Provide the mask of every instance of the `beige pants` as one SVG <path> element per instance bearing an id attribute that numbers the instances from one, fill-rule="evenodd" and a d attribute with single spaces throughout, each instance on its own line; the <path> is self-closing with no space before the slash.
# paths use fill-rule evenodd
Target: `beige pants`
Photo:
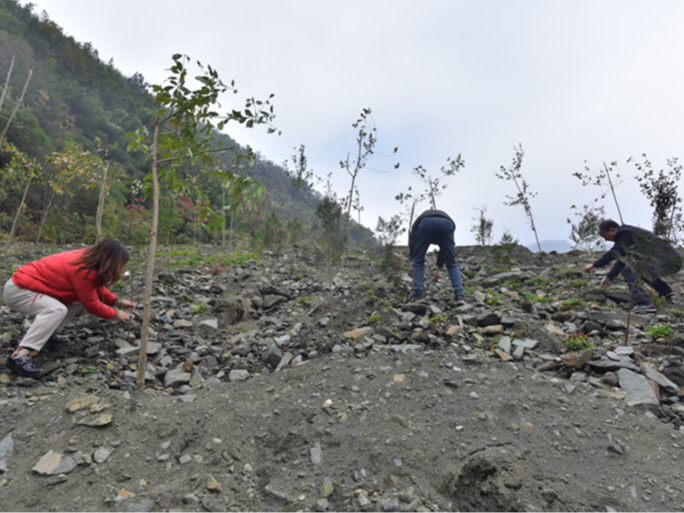
<path id="1" fill-rule="evenodd" d="M 5 304 L 13 310 L 35 318 L 26 334 L 20 343 L 19 347 L 36 351 L 40 351 L 53 333 L 63 327 L 83 311 L 82 303 L 75 303 L 68 307 L 58 300 L 49 296 L 18 287 L 10 278 L 5 284 L 3 297 Z"/>

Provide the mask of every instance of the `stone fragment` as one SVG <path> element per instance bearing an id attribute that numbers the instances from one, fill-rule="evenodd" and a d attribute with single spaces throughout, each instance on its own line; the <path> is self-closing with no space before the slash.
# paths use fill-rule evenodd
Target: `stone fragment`
<path id="1" fill-rule="evenodd" d="M 188 320 L 182 319 L 180 319 L 173 322 L 173 328 L 177 329 L 181 329 L 192 328 L 193 326 L 192 322 Z"/>
<path id="2" fill-rule="evenodd" d="M 669 393 L 673 395 L 679 391 L 679 387 L 656 369 L 648 365 L 644 364 L 642 367 L 642 371 L 647 378 L 652 381 L 658 384 L 662 388 Z"/>
<path id="3" fill-rule="evenodd" d="M 321 495 L 325 498 L 330 497 L 334 491 L 334 485 L 332 480 L 328 477 L 327 476 L 324 480 L 321 490 Z"/>
<path id="4" fill-rule="evenodd" d="M 217 494 L 221 493 L 222 489 L 220 485 L 216 479 L 210 474 L 207 474 L 206 481 L 206 488 L 209 492 Z"/>
<path id="5" fill-rule="evenodd" d="M 229 372 L 229 381 L 233 382 L 237 382 L 244 381 L 249 378 L 250 375 L 248 370 L 244 369 L 234 369 Z"/>
<path id="6" fill-rule="evenodd" d="M 625 400 L 629 406 L 649 405 L 658 406 L 659 402 L 653 389 L 645 377 L 630 370 L 623 368 L 617 371 L 620 386 L 626 394 Z"/>
<path id="7" fill-rule="evenodd" d="M 592 360 L 587 363 L 592 369 L 602 371 L 615 371 L 619 369 L 628 369 L 637 372 L 639 371 L 639 367 L 632 362 L 624 361 L 613 361 L 605 359 L 601 359 L 597 360 Z"/>
<path id="8" fill-rule="evenodd" d="M 147 513 L 153 511 L 155 506 L 155 501 L 150 498 L 140 498 L 131 501 L 127 503 L 125 510 L 128 513 Z"/>
<path id="9" fill-rule="evenodd" d="M 561 359 L 564 365 L 571 368 L 578 369 L 582 369 L 593 357 L 593 351 L 590 349 L 578 352 L 573 352 L 562 355 Z"/>
<path id="10" fill-rule="evenodd" d="M 77 466 L 76 461 L 70 457 L 50 450 L 49 452 L 44 455 L 32 469 L 32 472 L 41 475 L 50 475 L 67 474 L 73 471 Z"/>
<path id="11" fill-rule="evenodd" d="M 8 462 L 9 458 L 12 454 L 14 449 L 14 444 L 12 432 L 4 437 L 0 443 L 0 474 L 7 472 L 8 468 Z"/>
<path id="12" fill-rule="evenodd" d="M 93 395 L 88 395 L 73 400 L 66 404 L 67 410 L 72 413 L 84 409 L 89 408 L 96 404 L 100 401 L 100 397 Z"/>
<path id="13" fill-rule="evenodd" d="M 613 351 L 619 356 L 630 356 L 634 354 L 634 350 L 633 347 L 629 346 L 619 346 Z"/>
<path id="14" fill-rule="evenodd" d="M 403 304 L 400 308 L 404 311 L 408 311 L 420 316 L 424 315 L 427 311 L 427 305 L 422 303 L 409 303 Z"/>
<path id="15" fill-rule="evenodd" d="M 112 415 L 108 414 L 103 414 L 96 417 L 88 417 L 84 419 L 78 421 L 77 424 L 90 427 L 103 427 L 112 423 Z"/>
<path id="16" fill-rule="evenodd" d="M 101 464 L 105 463 L 109 458 L 113 452 L 111 449 L 104 447 L 98 447 L 93 454 L 93 459 L 96 463 Z"/>
<path id="17" fill-rule="evenodd" d="M 553 335 L 562 336 L 560 337 L 565 336 L 565 333 L 563 329 L 552 323 L 545 324 L 545 328 L 547 332 Z"/>
<path id="18" fill-rule="evenodd" d="M 587 315 L 589 320 L 593 321 L 606 323 L 613 320 L 619 320 L 626 324 L 628 314 L 624 312 L 589 311 Z M 648 322 L 650 318 L 645 316 L 632 314 L 630 317 L 630 324 L 634 326 L 640 326 Z"/>
<path id="19" fill-rule="evenodd" d="M 211 318 L 200 321 L 197 325 L 197 331 L 200 336 L 207 338 L 213 336 L 218 330 L 218 320 L 215 318 Z"/>
<path id="20" fill-rule="evenodd" d="M 511 341 L 510 337 L 506 336 L 505 337 L 501 337 L 498 342 L 497 345 L 501 350 L 508 354 L 510 354 L 511 350 Z"/>
<path id="21" fill-rule="evenodd" d="M 167 372 L 164 378 L 164 383 L 165 387 L 170 388 L 176 388 L 189 383 L 193 375 L 189 372 L 187 372 L 181 367 L 170 370 Z"/>
<path id="22" fill-rule="evenodd" d="M 514 346 L 519 347 L 523 347 L 527 349 L 531 350 L 536 348 L 538 344 L 538 340 L 528 339 L 514 339 L 512 343 L 513 343 Z"/>
<path id="23" fill-rule="evenodd" d="M 321 464 L 322 462 L 322 449 L 319 443 L 316 443 L 310 450 L 310 455 L 312 464 L 316 466 Z"/>
<path id="24" fill-rule="evenodd" d="M 500 324 L 501 317 L 497 313 L 493 312 L 483 312 L 476 317 L 477 323 L 478 326 L 483 327 Z"/>
<path id="25" fill-rule="evenodd" d="M 373 327 L 365 327 L 361 328 L 356 328 L 343 334 L 344 338 L 350 339 L 354 339 L 358 338 L 372 335 L 373 331 Z"/>
<path id="26" fill-rule="evenodd" d="M 501 324 L 502 324 L 507 328 L 515 326 L 517 324 L 525 322 L 525 320 L 523 317 L 512 315 L 504 315 L 501 319 Z"/>
<path id="27" fill-rule="evenodd" d="M 504 331 L 504 327 L 501 323 L 497 325 L 493 325 L 487 326 L 483 328 L 483 334 L 488 335 L 493 335 L 502 334 Z"/>
<path id="28" fill-rule="evenodd" d="M 278 295 L 266 295 L 263 300 L 263 309 L 269 309 L 274 307 L 287 301 L 286 297 Z"/>

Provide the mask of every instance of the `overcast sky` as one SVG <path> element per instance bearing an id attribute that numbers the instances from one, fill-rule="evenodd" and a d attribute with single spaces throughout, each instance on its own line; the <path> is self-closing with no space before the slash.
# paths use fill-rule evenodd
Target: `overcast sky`
<path id="1" fill-rule="evenodd" d="M 583 169 L 585 160 L 596 168 L 615 159 L 626 178 L 636 173 L 627 158 L 645 153 L 659 170 L 669 157 L 682 156 L 684 108 L 684 1 L 579 0 L 561 1 L 312 0 L 189 1 L 167 0 L 33 0 L 37 12 L 43 11 L 77 41 L 91 42 L 105 62 L 111 60 L 126 76 L 140 71 L 151 84 L 165 79 L 173 53 L 183 53 L 214 66 L 225 81 L 235 80 L 240 94 L 225 98 L 224 107 L 234 106 L 237 98 L 275 94 L 276 125 L 283 133 L 279 137 L 258 129 L 247 131 L 228 126 L 226 131 L 243 144 L 248 144 L 278 164 L 291 156 L 293 147 L 305 143 L 311 168 L 321 176 L 333 171 L 335 187 L 342 196 L 350 182 L 337 163 L 355 148 L 355 134 L 351 125 L 363 107 L 371 107 L 377 128 L 378 154 L 358 179 L 363 206 L 362 223 L 374 229 L 379 215 L 388 218 L 401 208 L 393 198 L 410 185 L 419 186 L 410 171 L 419 164 L 436 173 L 448 158 L 461 154 L 467 165 L 449 184 L 437 206 L 451 214 L 457 222 L 456 244 L 472 244 L 471 226 L 476 207 L 487 206 L 497 241 L 505 227 L 525 245 L 534 241 L 522 208 L 504 206 L 505 194 L 514 194 L 513 183 L 498 181 L 493 173 L 512 160 L 514 146 L 521 143 L 526 153 L 522 171 L 537 197 L 531 201 L 541 239 L 565 239 L 569 233 L 570 205 L 588 203 L 603 191 L 582 186 L 572 173 Z M 652 211 L 632 178 L 617 188 L 626 222 L 650 228 Z M 607 213 L 618 218 L 614 204 L 605 200 Z M 400 151 L 394 156 L 387 156 L 396 145 Z"/>

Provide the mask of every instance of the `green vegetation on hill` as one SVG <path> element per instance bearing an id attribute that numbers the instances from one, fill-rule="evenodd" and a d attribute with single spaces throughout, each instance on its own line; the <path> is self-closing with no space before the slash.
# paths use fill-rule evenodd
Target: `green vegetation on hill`
<path id="1" fill-rule="evenodd" d="M 154 104 L 142 74 L 124 77 L 112 62 L 104 63 L 91 43 L 81 43 L 66 35 L 45 13 L 36 14 L 31 5 L 22 6 L 14 0 L 0 0 L 0 88 L 12 69 L 6 96 L 0 111 L 0 132 L 4 127 L 20 97 L 29 73 L 33 71 L 23 100 L 0 148 L 0 236 L 7 236 L 21 201 L 29 173 L 28 169 L 9 171 L 19 151 L 36 164 L 36 177 L 29 186 L 24 211 L 17 230 L 18 239 L 59 242 L 90 241 L 96 236 L 95 223 L 102 169 L 109 162 L 109 189 L 104 208 L 102 226 L 103 232 L 133 243 L 146 242 L 149 230 L 149 201 L 145 178 L 151 168 L 143 153 L 127 150 L 133 132 L 152 123 Z M 230 205 L 231 196 L 213 170 L 189 163 L 181 165 L 180 176 L 189 185 L 179 189 L 177 183 L 162 182 L 162 189 L 175 192 L 162 196 L 160 234 L 162 243 L 189 242 L 223 242 L 226 233 L 204 213 L 208 205 L 217 213 L 235 211 L 232 226 L 236 242 L 261 247 L 282 244 L 289 233 L 315 239 L 319 222 L 315 213 L 321 195 L 308 188 L 296 190 L 282 167 L 259 156 L 237 160 L 236 155 L 246 156 L 248 152 L 225 134 L 215 133 L 215 143 L 218 148 L 232 148 L 216 158 L 215 166 L 225 171 L 259 180 L 267 192 L 250 205 Z M 372 242 L 372 232 L 353 223 L 350 238 L 362 242 Z M 295 231 L 289 225 L 292 210 L 297 211 Z M 85 152 L 101 159 L 96 162 L 85 162 Z"/>

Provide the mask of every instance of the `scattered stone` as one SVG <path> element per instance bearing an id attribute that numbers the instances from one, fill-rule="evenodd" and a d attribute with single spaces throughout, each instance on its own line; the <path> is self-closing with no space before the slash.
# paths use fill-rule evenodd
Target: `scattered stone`
<path id="1" fill-rule="evenodd" d="M 310 455 L 312 464 L 316 466 L 321 464 L 322 462 L 322 449 L 319 443 L 316 443 L 310 450 Z"/>
<path id="2" fill-rule="evenodd" d="M 14 449 L 14 444 L 12 432 L 4 437 L 0 443 L 0 474 L 7 472 L 8 468 L 8 462 L 9 458 L 12 454 Z"/>
<path id="3" fill-rule="evenodd" d="M 673 395 L 678 393 L 680 387 L 671 381 L 665 376 L 654 368 L 648 365 L 642 365 L 642 370 L 645 376 L 650 380 L 656 383 L 664 390 Z"/>
<path id="4" fill-rule="evenodd" d="M 234 369 L 229 372 L 229 381 L 233 382 L 237 382 L 244 381 L 249 378 L 250 374 L 248 370 L 244 369 Z"/>
<path id="5" fill-rule="evenodd" d="M 111 424 L 112 420 L 112 415 L 108 414 L 104 414 L 96 417 L 89 417 L 78 421 L 77 424 L 90 427 L 103 427 Z"/>
<path id="6" fill-rule="evenodd" d="M 334 491 L 334 485 L 331 479 L 332 478 L 326 477 L 324 480 L 321 490 L 321 495 L 325 498 L 330 497 Z"/>
<path id="7" fill-rule="evenodd" d="M 70 457 L 51 450 L 43 456 L 32 469 L 33 472 L 39 475 L 48 476 L 62 474 L 67 474 L 73 471 L 77 466 L 76 461 Z"/>
<path id="8" fill-rule="evenodd" d="M 593 351 L 590 349 L 578 352 L 572 352 L 561 356 L 562 363 L 570 368 L 578 369 L 582 369 L 593 357 Z"/>
<path id="9" fill-rule="evenodd" d="M 89 408 L 96 404 L 100 401 L 100 397 L 93 395 L 90 395 L 82 397 L 73 400 L 66 404 L 67 410 L 72 413 L 84 409 Z"/>
<path id="10" fill-rule="evenodd" d="M 511 352 L 511 341 L 510 337 L 505 336 L 507 337 L 501 337 L 498 342 L 497 346 L 504 352 L 508 354 L 512 353 Z"/>
<path id="11" fill-rule="evenodd" d="M 206 481 L 206 488 L 209 492 L 217 494 L 221 493 L 222 490 L 220 485 L 216 479 L 210 474 L 207 474 Z"/>
<path id="12" fill-rule="evenodd" d="M 626 395 L 625 400 L 628 406 L 650 405 L 657 406 L 659 402 L 653 390 L 648 381 L 645 377 L 630 370 L 623 368 L 617 371 L 620 386 L 624 391 Z"/>
<path id="13" fill-rule="evenodd" d="M 361 328 L 356 328 L 343 334 L 344 338 L 351 339 L 356 339 L 360 337 L 370 336 L 373 332 L 373 327 L 365 327 Z"/>
<path id="14" fill-rule="evenodd" d="M 181 367 L 170 370 L 164 377 L 164 384 L 166 388 L 177 388 L 181 386 L 189 383 L 192 377 L 191 373 L 186 371 Z"/>
<path id="15" fill-rule="evenodd" d="M 263 300 L 263 309 L 270 309 L 282 303 L 287 302 L 287 298 L 279 295 L 266 295 Z"/>
<path id="16" fill-rule="evenodd" d="M 519 347 L 523 347 L 526 349 L 531 350 L 536 348 L 538 344 L 538 340 L 526 339 L 516 339 L 512 342 L 514 346 Z"/>
<path id="17" fill-rule="evenodd" d="M 101 464 L 105 463 L 109 458 L 113 452 L 113 450 L 103 447 L 98 447 L 93 454 L 93 459 L 96 463 Z"/>

